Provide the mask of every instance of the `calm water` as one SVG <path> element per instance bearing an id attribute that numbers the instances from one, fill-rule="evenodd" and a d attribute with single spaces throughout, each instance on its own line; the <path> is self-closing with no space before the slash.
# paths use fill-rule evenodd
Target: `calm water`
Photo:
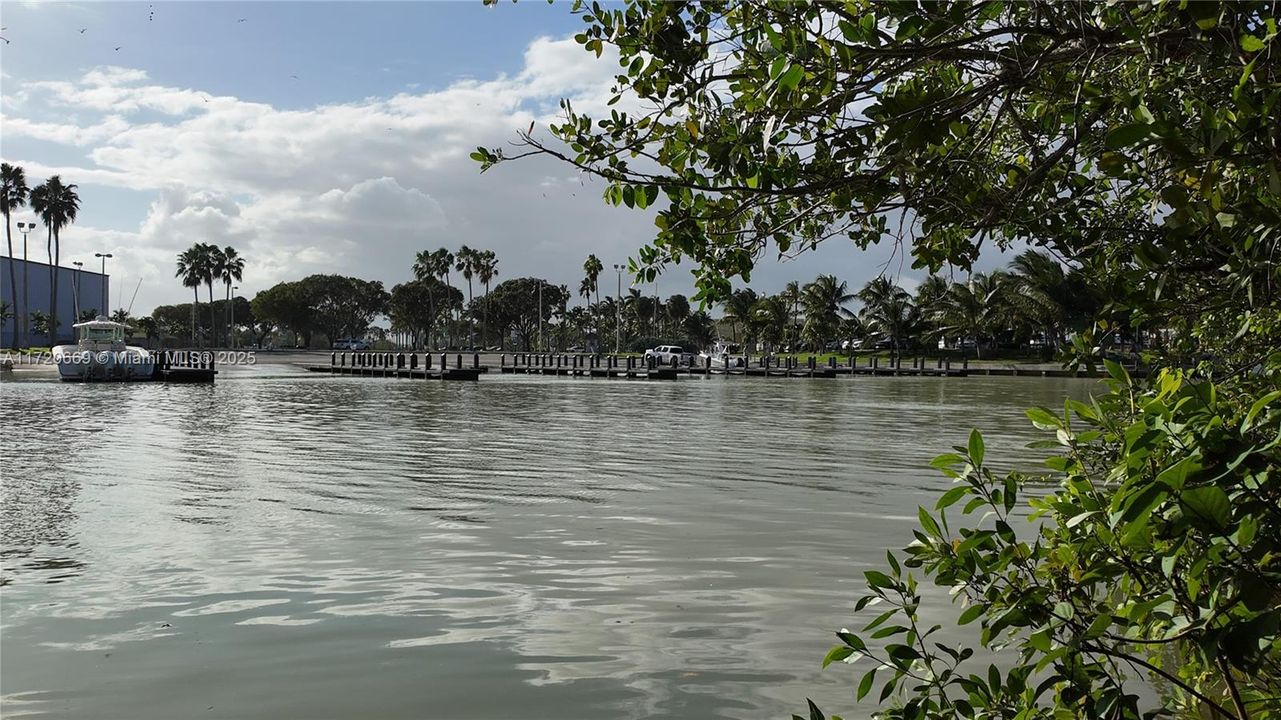
<path id="1" fill-rule="evenodd" d="M 979 425 L 988 433 L 989 456 L 1030 457 L 1024 407 L 1091 391 L 1083 381 L 1027 379 L 684 380 L 674 383 L 487 377 L 474 384 L 322 377 L 263 365 L 224 373 L 216 386 L 84 385 L 16 381 L 0 386 L 3 569 L 0 692 L 4 717 L 155 718 L 445 718 L 782 717 L 804 709 L 806 696 L 855 718 L 871 710 L 852 703 L 854 667 L 818 668 L 835 628 L 859 622 L 850 609 L 863 570 L 884 563 L 884 549 L 908 543 L 917 504 L 929 504 L 948 485 L 924 465 Z"/>

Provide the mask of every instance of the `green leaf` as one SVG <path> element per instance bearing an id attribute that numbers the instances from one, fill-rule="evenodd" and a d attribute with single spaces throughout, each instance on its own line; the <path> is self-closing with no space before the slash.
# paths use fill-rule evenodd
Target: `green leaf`
<path id="1" fill-rule="evenodd" d="M 940 510 L 949 507 L 958 501 L 968 493 L 971 488 L 964 486 L 958 486 L 947 491 L 936 503 L 936 510 Z"/>
<path id="2" fill-rule="evenodd" d="M 804 68 L 798 64 L 792 64 L 784 74 L 779 78 L 779 86 L 790 90 L 796 88 L 802 79 L 804 74 Z"/>
<path id="3" fill-rule="evenodd" d="M 1231 513 L 1230 501 L 1225 491 L 1216 486 L 1204 486 L 1183 491 L 1180 497 L 1180 501 L 1186 513 L 1217 529 L 1225 528 L 1230 521 Z"/>
<path id="4" fill-rule="evenodd" d="M 1131 381 L 1128 373 L 1123 366 L 1113 360 L 1105 359 L 1104 365 L 1108 373 L 1111 377 L 1119 382 L 1129 385 Z"/>
<path id="5" fill-rule="evenodd" d="M 866 646 L 863 640 L 858 636 L 848 632 L 840 631 L 836 634 L 844 643 L 852 649 L 858 651 L 862 651 L 866 649 Z"/>
<path id="6" fill-rule="evenodd" d="M 896 583 L 887 575 L 879 571 L 872 570 L 864 572 L 868 585 L 874 588 L 892 588 Z"/>
<path id="7" fill-rule="evenodd" d="M 1253 421 L 1263 410 L 1271 405 L 1281 397 L 1281 391 L 1274 391 L 1259 398 L 1252 404 L 1241 426 L 1242 432 L 1253 426 Z"/>
<path id="8" fill-rule="evenodd" d="M 855 653 L 854 649 L 843 645 L 839 645 L 831 648 L 822 661 L 822 668 L 828 667 L 831 663 L 843 661 Z"/>
<path id="9" fill-rule="evenodd" d="M 958 625 L 964 625 L 968 624 L 984 614 L 986 610 L 986 606 L 981 604 L 974 604 L 964 610 L 958 619 Z"/>
<path id="10" fill-rule="evenodd" d="M 1116 127 L 1105 135 L 1104 144 L 1108 149 L 1115 150 L 1131 146 L 1149 137 L 1153 126 L 1148 123 L 1130 123 Z"/>
<path id="11" fill-rule="evenodd" d="M 865 673 L 859 684 L 856 699 L 861 701 L 870 691 L 873 686 L 877 670 L 875 668 Z"/>
<path id="12" fill-rule="evenodd" d="M 985 448 L 983 439 L 981 434 L 977 429 L 973 429 L 970 434 L 968 442 L 968 451 L 971 461 L 977 466 L 981 466 L 984 459 L 984 452 Z"/>
<path id="13" fill-rule="evenodd" d="M 1252 53 L 1260 51 L 1265 47 L 1265 43 L 1257 37 L 1249 34 L 1241 35 L 1240 42 L 1240 46 L 1243 51 Z"/>
<path id="14" fill-rule="evenodd" d="M 1025 411 L 1027 416 L 1038 429 L 1054 429 L 1062 426 L 1062 421 L 1044 407 L 1036 407 L 1030 408 Z"/>

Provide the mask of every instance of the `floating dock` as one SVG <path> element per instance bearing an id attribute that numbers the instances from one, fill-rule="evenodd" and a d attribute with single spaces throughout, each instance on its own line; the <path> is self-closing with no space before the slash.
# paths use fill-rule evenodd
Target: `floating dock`
<path id="1" fill-rule="evenodd" d="M 813 356 L 804 364 L 792 357 L 776 358 L 767 355 L 737 358 L 737 364 L 726 367 L 712 366 L 709 358 L 704 358 L 701 364 L 660 363 L 636 356 L 532 353 L 500 354 L 497 367 L 482 364 L 479 353 L 421 353 L 333 352 L 329 364 L 307 367 L 311 372 L 372 377 L 396 377 L 412 379 L 477 380 L 481 374 L 493 371 L 508 374 L 625 379 L 675 380 L 680 376 L 727 376 L 834 379 L 841 376 L 909 377 L 1023 376 L 1032 377 L 1094 377 L 1089 374 L 1063 370 L 1020 370 L 1016 368 L 970 368 L 967 359 L 954 366 L 950 359 L 937 358 L 932 361 L 924 357 L 894 358 L 882 366 L 880 357 L 870 356 L 864 364 L 859 355 L 850 355 L 848 364 L 841 363 L 833 356 L 825 363 L 818 363 Z"/>

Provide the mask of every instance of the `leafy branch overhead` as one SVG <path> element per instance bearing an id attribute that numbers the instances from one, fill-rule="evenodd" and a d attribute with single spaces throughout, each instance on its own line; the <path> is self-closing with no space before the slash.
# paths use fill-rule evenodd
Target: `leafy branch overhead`
<path id="1" fill-rule="evenodd" d="M 934 269 L 950 263 L 968 269 L 985 242 L 1005 247 L 1019 240 L 1046 247 L 1065 259 L 1087 263 L 1103 250 L 1102 239 L 1132 255 L 1140 270 L 1181 282 L 1186 275 L 1216 275 L 1224 266 L 1252 277 L 1277 246 L 1280 147 L 1268 121 L 1276 114 L 1276 15 L 1273 3 L 1074 4 L 1070 3 L 778 3 L 634 1 L 621 5 L 578 2 L 585 28 L 575 38 L 592 55 L 617 57 L 620 68 L 610 113 L 595 118 L 562 101 L 562 118 L 545 133 L 521 133 L 516 149 L 480 148 L 472 155 L 484 168 L 532 156 L 551 156 L 606 180 L 605 201 L 630 207 L 658 206 L 654 243 L 640 252 L 643 273 L 685 258 L 694 260 L 702 297 L 720 298 L 769 250 L 786 255 L 838 236 L 862 246 L 888 239 L 910 243 L 917 265 Z M 1212 249 L 1199 242 L 1208 231 L 1226 240 Z"/>

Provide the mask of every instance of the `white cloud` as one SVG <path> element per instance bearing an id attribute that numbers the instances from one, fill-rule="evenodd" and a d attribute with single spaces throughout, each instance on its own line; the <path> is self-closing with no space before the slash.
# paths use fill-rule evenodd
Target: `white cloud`
<path id="1" fill-rule="evenodd" d="M 567 283 L 566 268 L 576 268 L 588 252 L 621 260 L 652 234 L 649 216 L 604 208 L 597 187 L 548 163 L 522 163 L 498 168 L 482 177 L 468 154 L 478 145 L 503 145 L 534 120 L 546 124 L 562 96 L 584 105 L 604 101 L 617 64 L 596 60 L 570 39 L 538 38 L 527 49 L 523 69 L 491 79 L 462 79 L 443 89 L 294 109 L 153 83 L 141 68 L 97 67 L 74 80 L 6 81 L 6 96 L 22 95 L 23 103 L 5 102 L 3 121 L 6 160 L 22 164 L 35 182 L 54 172 L 81 186 L 80 222 L 63 232 L 64 256 L 74 260 L 104 249 L 113 253 L 113 277 L 143 277 L 137 310 L 190 297 L 172 277 L 176 252 L 198 241 L 235 246 L 247 260 L 244 289 L 247 293 L 312 272 L 342 272 L 393 283 L 407 279 L 416 250 L 465 244 L 495 249 L 500 256 L 500 278 L 537 273 Z M 95 192 L 101 186 L 143 191 L 153 197 L 137 227 L 105 228 L 95 222 L 103 207 Z M 43 152 L 20 158 L 10 151 L 24 139 L 65 145 L 69 152 L 51 163 Z M 550 171 L 559 173 L 554 184 L 543 184 Z M 80 151 L 84 160 L 67 162 Z"/>
<path id="2" fill-rule="evenodd" d="M 594 58 L 571 39 L 538 38 L 527 47 L 522 69 L 490 78 L 458 80 L 445 88 L 288 109 L 229 95 L 155 84 L 143 69 L 98 67 L 73 80 L 33 81 L 6 79 L 3 122 L 5 160 L 23 165 L 33 182 L 55 173 L 81 186 L 82 207 L 78 223 L 63 231 L 63 258 L 92 261 L 94 251 L 111 251 L 113 282 L 143 280 L 134 312 L 191 297 L 173 277 L 176 252 L 198 241 L 235 246 L 247 262 L 242 292 L 248 296 L 275 283 L 317 272 L 336 272 L 394 283 L 408 279 L 416 251 L 465 244 L 497 251 L 500 279 L 533 274 L 576 287 L 585 255 L 595 252 L 607 265 L 624 260 L 653 236 L 652 212 L 617 210 L 600 201 L 601 184 L 551 160 L 504 164 L 483 175 L 468 155 L 477 146 L 503 146 L 534 121 L 541 138 L 564 97 L 589 114 L 603 111 L 618 67 L 616 57 Z M 857 253 L 834 245 L 829 254 L 773 269 L 768 258 L 753 279 L 770 291 L 792 278 L 834 271 L 832 257 L 848 262 Z M 101 219 L 123 195 L 145 198 L 128 214 L 136 226 L 105 227 Z M 690 291 L 688 268 L 677 268 L 659 282 L 663 293 Z M 875 262 L 842 274 L 853 281 L 875 274 Z M 33 140 L 58 145 L 63 151 L 51 157 Z"/>

